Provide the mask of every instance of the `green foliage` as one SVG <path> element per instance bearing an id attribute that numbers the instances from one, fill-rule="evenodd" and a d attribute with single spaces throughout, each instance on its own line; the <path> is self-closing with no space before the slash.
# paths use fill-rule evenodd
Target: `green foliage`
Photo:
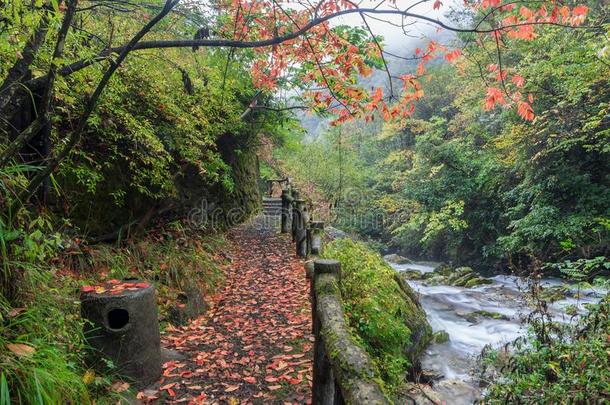
<path id="1" fill-rule="evenodd" d="M 608 356 L 608 337 L 610 333 L 610 300 L 608 294 L 601 303 L 590 308 L 589 314 L 577 323 L 571 326 L 568 334 L 561 338 L 556 338 L 544 344 L 532 336 L 525 344 L 517 345 L 515 353 L 511 356 L 502 378 L 496 381 L 489 387 L 485 403 L 496 404 L 514 403 L 539 404 L 600 403 L 605 401 L 610 388 L 610 356 Z M 488 360 L 493 361 L 493 357 Z"/>
<path id="2" fill-rule="evenodd" d="M 420 350 L 421 343 L 415 341 L 415 335 L 430 335 L 431 331 L 425 319 L 425 314 L 410 297 L 406 296 L 395 280 L 395 272 L 383 259 L 364 244 L 347 239 L 332 241 L 325 249 L 324 256 L 339 260 L 342 266 L 341 283 L 342 301 L 349 324 L 358 340 L 370 355 L 382 378 L 390 388 L 396 387 L 405 379 L 413 360 L 412 356 Z"/>
<path id="3" fill-rule="evenodd" d="M 558 263 L 548 263 L 542 268 L 547 269 L 558 269 L 566 278 L 580 282 L 592 280 L 597 276 L 606 272 L 606 273 L 610 271 L 610 261 L 604 255 L 589 259 L 568 260 Z"/>
<path id="4" fill-rule="evenodd" d="M 551 27 L 540 30 L 536 40 L 513 43 L 503 58 L 518 66 L 517 70 L 526 80 L 525 93 L 534 93 L 536 120 L 526 124 L 511 110 L 486 111 L 480 103 L 485 88 L 480 80 L 480 62 L 490 56 L 479 46 L 466 46 L 465 53 L 470 56 L 463 61 L 464 75 L 454 75 L 454 68 L 441 64 L 429 69 L 435 79 L 424 84 L 425 98 L 419 103 L 413 116 L 402 122 L 380 123 L 357 123 L 346 126 L 341 137 L 341 149 L 347 158 L 337 159 L 337 130 L 333 129 L 319 139 L 303 141 L 299 156 L 308 157 L 297 161 L 287 156 L 283 158 L 288 167 L 307 174 L 331 202 L 337 199 L 339 182 L 337 172 L 345 173 L 345 182 L 365 196 L 353 207 L 338 213 L 336 225 L 369 237 L 378 238 L 410 255 L 490 267 L 510 265 L 524 269 L 535 263 L 607 256 L 610 233 L 602 223 L 610 214 L 609 141 L 610 65 L 601 48 L 608 47 L 608 39 L 598 31 L 560 30 Z M 383 219 L 382 227 L 350 226 L 368 215 Z M 591 4 L 592 21 L 605 21 L 599 3 Z M 314 169 L 303 162 L 316 162 Z"/>

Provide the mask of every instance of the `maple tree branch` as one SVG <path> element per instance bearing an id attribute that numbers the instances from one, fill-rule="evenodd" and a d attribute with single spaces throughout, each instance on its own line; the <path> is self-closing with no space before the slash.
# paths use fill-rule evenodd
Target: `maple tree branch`
<path id="1" fill-rule="evenodd" d="M 390 90 L 390 100 L 394 99 L 394 92 L 392 79 L 390 71 L 386 60 L 383 54 L 383 49 L 378 41 L 366 19 L 364 13 L 360 13 L 361 17 L 375 44 L 379 51 L 380 56 L 382 60 L 384 67 L 388 77 L 388 82 Z"/>
<path id="2" fill-rule="evenodd" d="M 309 37 L 305 34 L 303 36 L 309 47 L 312 53 L 315 60 L 316 65 L 319 71 L 322 76 L 324 83 L 327 89 L 331 95 L 338 103 L 342 105 L 349 114 L 353 116 L 353 113 L 346 104 L 339 99 L 334 91 L 331 87 L 325 74 L 322 67 L 321 62 L 313 46 Z M 279 9 L 286 15 L 298 30 L 301 30 L 298 23 L 292 18 L 289 13 L 285 11 L 283 7 L 276 1 L 278 0 L 273 0 L 274 3 L 278 5 Z"/>
<path id="3" fill-rule="evenodd" d="M 314 18 L 306 24 L 300 27 L 295 31 L 276 37 L 251 41 L 246 41 L 231 39 L 198 39 L 164 40 L 144 41 L 137 43 L 133 50 L 138 50 L 194 47 L 192 46 L 207 47 L 256 48 L 272 47 L 297 38 L 303 35 L 313 28 L 323 23 L 341 16 L 357 13 L 384 15 L 398 15 L 408 18 L 425 21 L 449 31 L 461 33 L 489 33 L 523 26 L 542 25 L 556 26 L 564 28 L 581 29 L 601 28 L 594 26 L 575 26 L 548 21 L 515 23 L 495 28 L 484 29 L 478 28 L 462 28 L 449 25 L 439 20 L 424 15 L 400 10 L 388 9 L 381 10 L 373 8 L 357 8 L 353 9 L 343 10 L 324 16 Z M 96 56 L 86 60 L 77 61 L 58 70 L 59 75 L 68 75 L 103 60 L 107 59 L 112 53 L 121 53 L 125 46 L 121 46 L 103 51 Z M 41 85 L 41 78 L 37 78 L 26 83 L 30 89 Z"/>
<path id="4" fill-rule="evenodd" d="M 499 41 L 499 34 L 495 32 L 494 36 L 496 48 L 497 57 L 498 61 L 498 66 L 501 84 L 504 92 L 510 101 L 514 101 L 512 97 L 507 90 L 504 78 L 502 63 L 502 58 L 500 46 Z"/>

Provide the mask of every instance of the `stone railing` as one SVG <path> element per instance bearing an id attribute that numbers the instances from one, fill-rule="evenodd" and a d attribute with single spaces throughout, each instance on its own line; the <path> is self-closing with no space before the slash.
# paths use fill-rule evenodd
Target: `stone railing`
<path id="1" fill-rule="evenodd" d="M 334 405 L 343 404 L 366 405 L 387 404 L 391 403 L 384 395 L 375 375 L 372 362 L 365 350 L 355 343 L 347 325 L 342 307 L 340 286 L 341 280 L 341 266 L 337 260 L 312 259 L 306 263 L 306 274 L 311 283 L 312 327 L 315 339 L 314 350 L 312 405 Z M 298 257 L 305 258 L 322 254 L 324 222 L 312 221 L 305 199 L 301 199 L 297 189 L 283 189 L 282 196 L 281 233 L 291 233 Z"/>

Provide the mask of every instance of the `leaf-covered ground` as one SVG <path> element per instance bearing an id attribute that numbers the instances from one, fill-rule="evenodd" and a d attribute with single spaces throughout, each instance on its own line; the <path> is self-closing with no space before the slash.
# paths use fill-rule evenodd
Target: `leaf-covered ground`
<path id="1" fill-rule="evenodd" d="M 188 359 L 180 361 L 171 361 L 164 364 L 162 380 L 158 391 L 146 391 L 139 394 L 140 399 L 158 399 L 156 403 L 229 404 L 257 404 L 278 403 L 301 404 L 310 402 L 312 358 L 311 315 L 309 297 L 309 284 L 305 278 L 302 262 L 294 256 L 293 246 L 288 237 L 251 225 L 243 225 L 230 232 L 232 262 L 226 269 L 226 287 L 210 301 L 211 308 L 205 315 L 178 329 L 169 329 L 162 338 L 164 347 L 182 353 Z"/>

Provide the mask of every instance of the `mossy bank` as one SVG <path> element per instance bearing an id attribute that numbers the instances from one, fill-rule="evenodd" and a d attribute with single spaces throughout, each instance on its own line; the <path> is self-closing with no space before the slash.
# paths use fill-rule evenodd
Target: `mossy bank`
<path id="1" fill-rule="evenodd" d="M 415 294 L 406 283 L 400 283 L 394 270 L 384 261 L 380 255 L 370 249 L 366 244 L 348 239 L 340 239 L 332 242 L 327 246 L 324 254 L 325 258 L 332 258 L 340 261 L 342 266 L 341 286 L 342 300 L 348 323 L 357 341 L 371 357 L 377 373 L 383 380 L 387 389 L 391 392 L 406 380 L 422 351 L 432 338 L 432 331 L 426 319 L 426 315 L 416 298 Z"/>

